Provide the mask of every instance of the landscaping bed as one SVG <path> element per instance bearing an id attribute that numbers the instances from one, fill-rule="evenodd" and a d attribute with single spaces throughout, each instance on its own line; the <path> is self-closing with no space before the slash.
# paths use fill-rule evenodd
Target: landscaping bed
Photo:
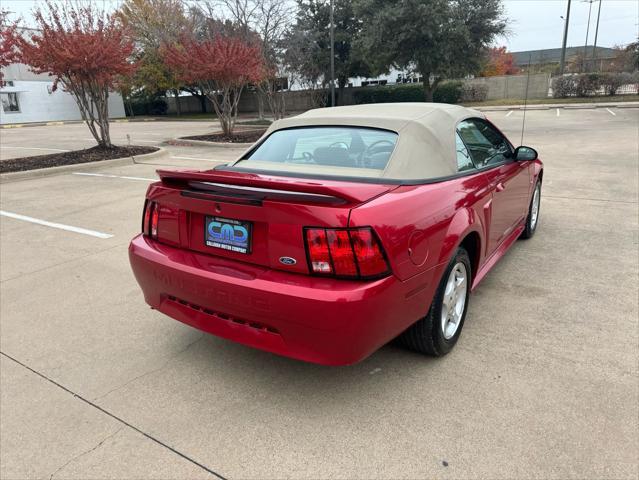
<path id="1" fill-rule="evenodd" d="M 158 148 L 145 146 L 114 146 L 110 148 L 97 146 L 87 149 L 43 155 L 10 159 L 0 161 L 0 173 L 5 173 L 68 165 L 102 161 L 152 153 L 159 150 Z"/>
<path id="2" fill-rule="evenodd" d="M 179 138 L 186 140 L 193 140 L 223 143 L 252 143 L 258 140 L 263 135 L 266 130 L 265 128 L 258 128 L 260 129 L 242 130 L 237 130 L 230 136 L 221 132 L 209 134 L 191 136 L 181 137 Z"/>

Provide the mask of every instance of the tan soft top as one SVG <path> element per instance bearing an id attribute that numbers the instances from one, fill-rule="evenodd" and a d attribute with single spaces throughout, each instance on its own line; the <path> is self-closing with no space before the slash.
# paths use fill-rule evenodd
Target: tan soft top
<path id="1" fill-rule="evenodd" d="M 481 112 L 455 105 L 432 103 L 385 103 L 314 109 L 297 116 L 275 121 L 261 138 L 265 138 L 274 131 L 293 127 L 314 126 L 358 126 L 390 130 L 398 134 L 398 140 L 387 166 L 382 172 L 373 170 L 360 171 L 359 175 L 402 180 L 417 180 L 449 176 L 457 173 L 455 130 L 457 123 L 465 119 L 473 117 L 486 118 Z M 342 167 L 325 167 L 319 173 L 341 175 L 346 173 Z"/>

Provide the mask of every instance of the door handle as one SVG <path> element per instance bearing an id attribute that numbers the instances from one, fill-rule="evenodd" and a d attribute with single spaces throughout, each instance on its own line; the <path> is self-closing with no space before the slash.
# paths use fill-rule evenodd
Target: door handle
<path id="1" fill-rule="evenodd" d="M 496 191 L 499 192 L 503 191 L 505 189 L 505 185 L 501 182 L 498 182 L 496 186 Z"/>

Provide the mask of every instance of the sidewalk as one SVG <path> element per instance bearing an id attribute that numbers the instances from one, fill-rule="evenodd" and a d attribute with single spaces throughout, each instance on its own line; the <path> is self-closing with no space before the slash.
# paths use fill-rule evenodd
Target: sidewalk
<path id="1" fill-rule="evenodd" d="M 18 128 L 25 127 L 50 126 L 60 125 L 77 124 L 81 124 L 85 122 L 82 120 L 71 120 L 67 121 L 61 121 L 39 122 L 8 124 L 0 125 L 0 129 Z M 145 122 L 155 121 L 160 120 L 156 117 L 134 117 L 130 118 L 118 118 L 110 119 L 111 123 Z"/>
<path id="2" fill-rule="evenodd" d="M 112 123 L 151 122 L 160 121 L 198 122 L 209 121 L 217 122 L 219 120 L 215 117 L 202 115 L 202 118 L 189 118 L 189 114 L 185 114 L 183 118 L 174 115 L 166 116 L 141 116 L 121 118 L 114 118 L 109 120 Z M 38 122 L 21 123 L 0 125 L 0 129 L 5 129 L 27 127 L 50 126 L 76 124 L 83 124 L 84 120 L 71 120 L 67 121 L 60 121 Z M 253 120 L 258 120 L 256 114 L 248 113 L 238 114 L 238 119 L 242 122 Z M 237 125 L 242 126 L 241 123 Z"/>
<path id="3" fill-rule="evenodd" d="M 608 108 L 639 108 L 639 102 L 634 101 L 630 102 L 610 102 L 576 103 L 565 103 L 531 104 L 525 106 L 526 110 L 544 110 L 561 108 L 566 109 L 585 109 Z M 497 111 L 520 110 L 524 110 L 524 104 L 516 104 L 518 105 L 498 106 L 471 106 L 467 107 L 481 111 Z"/>

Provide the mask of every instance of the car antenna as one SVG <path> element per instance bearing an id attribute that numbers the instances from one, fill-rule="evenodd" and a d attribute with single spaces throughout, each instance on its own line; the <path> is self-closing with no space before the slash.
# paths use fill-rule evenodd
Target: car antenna
<path id="1" fill-rule="evenodd" d="M 530 52 L 529 59 L 527 69 L 527 77 L 525 91 L 524 111 L 523 114 L 522 126 L 520 146 L 523 146 L 524 133 L 526 116 L 527 102 L 529 87 L 530 74 L 531 70 L 531 58 L 532 54 Z"/>

